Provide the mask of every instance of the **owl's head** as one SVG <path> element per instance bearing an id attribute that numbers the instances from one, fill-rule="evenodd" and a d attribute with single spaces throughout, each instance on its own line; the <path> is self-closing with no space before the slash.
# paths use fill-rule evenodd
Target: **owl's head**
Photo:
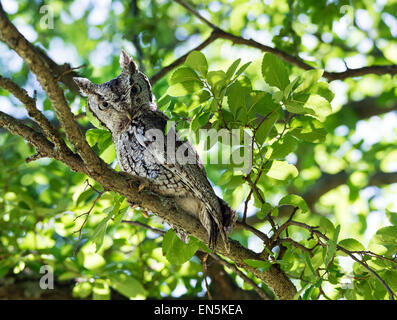
<path id="1" fill-rule="evenodd" d="M 99 121 L 113 133 L 119 131 L 134 118 L 145 112 L 156 108 L 154 102 L 150 83 L 147 77 L 143 73 L 139 71 L 137 65 L 129 55 L 122 49 L 120 56 L 120 65 L 122 69 L 122 73 L 117 77 L 103 84 L 95 84 L 85 78 L 77 77 L 73 78 L 80 89 L 81 93 L 88 97 L 87 104 L 88 108 Z"/>

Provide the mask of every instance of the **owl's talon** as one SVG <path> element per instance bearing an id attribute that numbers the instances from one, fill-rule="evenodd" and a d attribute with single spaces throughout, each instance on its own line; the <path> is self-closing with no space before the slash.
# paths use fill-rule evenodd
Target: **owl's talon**
<path id="1" fill-rule="evenodd" d="M 139 207 L 139 205 L 129 200 L 127 200 L 127 202 L 129 206 L 131 209 L 135 209 Z"/>
<path id="2" fill-rule="evenodd" d="M 141 192 L 146 186 L 147 188 L 147 184 L 145 183 L 141 183 L 138 188 L 138 192 Z"/>

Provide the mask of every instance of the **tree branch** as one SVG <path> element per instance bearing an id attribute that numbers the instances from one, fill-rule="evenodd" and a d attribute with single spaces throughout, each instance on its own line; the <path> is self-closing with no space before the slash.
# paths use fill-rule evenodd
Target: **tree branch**
<path id="1" fill-rule="evenodd" d="M 216 34 L 216 38 L 212 40 L 221 39 L 230 40 L 233 44 L 244 45 L 258 49 L 264 52 L 271 53 L 283 60 L 291 64 L 304 70 L 312 70 L 317 68 L 308 64 L 298 57 L 292 55 L 279 49 L 268 46 L 251 39 L 247 39 L 232 34 L 221 29 L 205 18 L 185 2 L 181 0 L 174 0 L 180 5 L 184 7 L 189 12 L 195 16 L 213 30 L 212 34 Z M 341 72 L 331 72 L 325 71 L 323 75 L 328 81 L 341 80 L 351 77 L 356 77 L 371 74 L 375 74 L 380 75 L 389 74 L 393 75 L 397 74 L 397 65 L 380 65 L 378 66 L 369 66 L 355 69 L 351 69 Z M 166 67 L 152 77 L 151 80 L 152 84 L 156 83 L 164 75 L 171 70 L 184 62 L 188 52 L 183 59 L 177 60 L 172 64 Z M 201 45 L 193 50 L 200 50 Z M 204 43 L 209 44 L 207 39 Z"/>
<path id="2" fill-rule="evenodd" d="M 27 126 L 21 121 L 14 118 L 0 111 L 0 127 L 4 127 L 6 129 L 11 133 L 23 137 L 27 141 L 34 146 L 41 157 L 49 157 L 61 161 L 71 168 L 74 171 L 79 172 L 86 173 L 86 169 L 83 162 L 80 157 L 75 154 L 69 150 L 65 150 L 61 151 L 57 150 L 51 142 L 42 134 L 34 130 Z"/>
<path id="3" fill-rule="evenodd" d="M 193 51 L 200 51 L 219 38 L 219 33 L 214 31 L 213 31 L 209 37 L 199 45 L 182 56 L 180 57 L 170 64 L 163 68 L 151 77 L 150 80 L 151 84 L 153 85 L 158 81 L 166 74 L 178 66 L 184 63 L 188 55 Z"/>
<path id="4" fill-rule="evenodd" d="M 15 27 L 9 20 L 0 3 L 0 40 L 7 44 L 11 48 L 16 51 L 27 64 L 32 72 L 35 74 L 39 82 L 48 95 L 54 109 L 56 115 L 65 131 L 67 138 L 86 164 L 90 170 L 99 170 L 107 165 L 95 154 L 95 153 L 90 147 L 82 134 L 78 125 L 74 119 L 74 116 L 69 107 L 65 97 L 63 91 L 58 84 L 57 80 L 45 63 L 36 49 Z"/>
<path id="5" fill-rule="evenodd" d="M 351 110 L 356 114 L 359 119 L 365 119 L 369 118 L 373 116 L 379 115 L 393 111 L 397 111 L 397 104 L 394 100 L 394 103 L 386 104 L 386 102 L 384 106 L 379 103 L 378 100 L 379 97 L 367 97 L 363 99 L 356 101 L 350 101 L 345 105 L 338 112 L 331 116 L 331 117 L 340 115 L 344 117 L 346 111 Z"/>
<path id="6" fill-rule="evenodd" d="M 46 136 L 54 143 L 56 147 L 63 151 L 67 151 L 68 148 L 60 136 L 58 131 L 54 128 L 47 118 L 37 109 L 36 105 L 36 101 L 33 97 L 32 99 L 25 90 L 21 88 L 14 82 L 11 79 L 5 78 L 0 75 L 0 86 L 7 90 L 15 96 L 26 108 L 30 117 L 32 117 L 37 124 L 43 131 Z"/>

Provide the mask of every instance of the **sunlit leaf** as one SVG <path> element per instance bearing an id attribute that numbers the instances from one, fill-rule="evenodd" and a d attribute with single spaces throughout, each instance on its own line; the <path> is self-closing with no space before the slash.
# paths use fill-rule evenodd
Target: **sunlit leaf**
<path id="1" fill-rule="evenodd" d="M 167 260 L 174 264 L 182 264 L 190 259 L 194 254 L 198 248 L 197 240 L 195 241 L 191 239 L 188 244 L 184 243 L 177 235 L 173 230 L 168 230 L 164 236 L 162 246 L 163 253 Z"/>
<path id="2" fill-rule="evenodd" d="M 290 164 L 286 161 L 281 161 L 275 160 L 274 162 L 273 160 L 270 170 L 265 174 L 268 176 L 275 179 L 280 180 L 284 180 L 293 178 L 297 176 L 298 175 L 298 171 L 296 167 L 292 164 Z"/>
<path id="3" fill-rule="evenodd" d="M 192 51 L 187 57 L 185 61 L 185 64 L 191 68 L 198 71 L 203 77 L 205 77 L 208 71 L 208 65 L 205 55 L 198 51 Z"/>
<path id="4" fill-rule="evenodd" d="M 269 53 L 266 53 L 263 58 L 262 63 L 262 74 L 265 80 L 270 86 L 274 86 L 279 88 L 280 90 L 284 90 L 289 83 L 289 79 L 287 70 L 285 67 L 284 62 L 274 55 Z"/>

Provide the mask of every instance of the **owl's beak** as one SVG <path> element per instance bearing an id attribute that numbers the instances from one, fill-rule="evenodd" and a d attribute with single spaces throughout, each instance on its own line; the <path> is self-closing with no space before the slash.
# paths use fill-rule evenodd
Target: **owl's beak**
<path id="1" fill-rule="evenodd" d="M 126 114 L 129 120 L 132 121 L 133 116 L 131 115 L 129 111 L 127 111 Z"/>

